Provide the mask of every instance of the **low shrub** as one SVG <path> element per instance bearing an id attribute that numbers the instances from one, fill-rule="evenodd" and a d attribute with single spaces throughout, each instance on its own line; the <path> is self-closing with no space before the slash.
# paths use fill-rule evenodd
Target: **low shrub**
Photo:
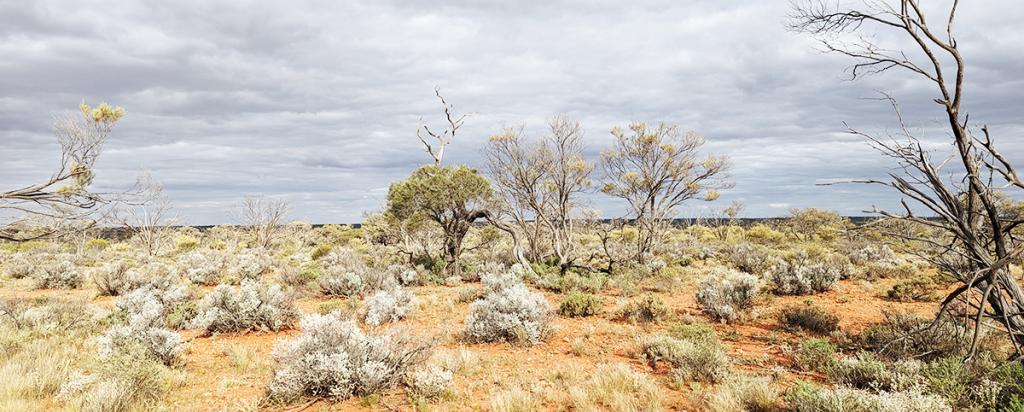
<path id="1" fill-rule="evenodd" d="M 69 260 L 62 260 L 58 262 L 43 266 L 42 269 L 34 273 L 36 282 L 35 287 L 39 289 L 72 289 L 80 287 L 85 280 L 79 268 Z"/>
<path id="2" fill-rule="evenodd" d="M 827 334 L 839 329 L 838 323 L 840 318 L 823 308 L 807 304 L 799 304 L 783 308 L 779 314 L 779 322 L 785 328 L 791 330 L 802 330 L 820 334 Z"/>
<path id="3" fill-rule="evenodd" d="M 278 365 L 268 386 L 269 398 L 274 401 L 287 402 L 306 396 L 339 400 L 354 396 L 364 396 L 377 393 L 398 385 L 412 368 L 426 360 L 430 345 L 414 341 L 409 335 L 399 334 L 373 336 L 364 334 L 353 321 L 340 319 L 336 314 L 305 316 L 300 323 L 302 333 L 294 339 L 278 341 L 271 353 Z"/>
<path id="4" fill-rule="evenodd" d="M 353 272 L 341 272 L 331 271 L 322 275 L 319 283 L 322 293 L 327 296 L 344 296 L 349 297 L 358 295 L 362 292 L 364 287 L 362 279 L 359 275 Z"/>
<path id="5" fill-rule="evenodd" d="M 861 272 L 861 277 L 867 280 L 872 280 L 894 278 L 905 278 L 913 276 L 919 270 L 913 264 L 889 261 L 881 261 L 877 262 L 868 262 Z"/>
<path id="6" fill-rule="evenodd" d="M 668 335 L 674 338 L 684 340 L 717 340 L 716 333 L 714 329 L 709 325 L 692 323 L 688 324 L 684 323 L 675 323 L 668 330 Z"/>
<path id="7" fill-rule="evenodd" d="M 782 391 L 776 384 L 766 377 L 755 377 L 739 376 L 727 380 L 707 395 L 704 400 L 704 410 L 715 412 L 733 412 L 737 411 L 766 412 L 783 411 L 779 406 L 781 399 Z"/>
<path id="8" fill-rule="evenodd" d="M 180 256 L 177 262 L 179 267 L 183 270 L 184 276 L 192 282 L 196 284 L 211 286 L 219 284 L 224 271 L 225 261 L 225 257 L 221 252 L 209 249 L 203 250 L 193 250 Z"/>
<path id="9" fill-rule="evenodd" d="M 836 361 L 835 358 L 837 351 L 836 346 L 827 340 L 823 339 L 809 339 L 800 343 L 799 349 L 797 349 L 793 355 L 795 365 L 800 369 L 806 371 L 817 371 L 821 372 L 830 370 Z"/>
<path id="10" fill-rule="evenodd" d="M 874 393 L 862 390 L 840 387 L 829 389 L 822 388 L 806 383 L 799 383 L 786 392 L 785 398 L 794 412 L 873 412 L 877 411 L 906 412 L 931 412 L 952 411 L 952 407 L 942 398 L 938 396 L 925 394 L 916 389 L 903 392 L 890 392 Z"/>
<path id="11" fill-rule="evenodd" d="M 891 364 L 886 364 L 869 352 L 860 352 L 853 357 L 842 359 L 832 364 L 826 372 L 832 382 L 854 388 L 876 391 L 901 391 L 916 387 L 920 384 L 920 362 L 914 361 L 903 361 Z"/>
<path id="12" fill-rule="evenodd" d="M 721 344 L 716 340 L 699 339 L 691 340 L 684 340 L 662 335 L 645 337 L 641 342 L 640 357 L 648 362 L 652 369 L 656 369 L 659 362 L 666 362 L 672 366 L 671 374 L 674 380 L 681 383 L 693 381 L 716 383 L 721 381 L 730 374 L 731 364 Z"/>
<path id="13" fill-rule="evenodd" d="M 911 312 L 885 311 L 883 321 L 869 325 L 858 335 L 857 340 L 860 347 L 891 359 L 901 359 L 914 358 L 926 361 L 941 358 L 965 354 L 969 344 L 966 335 L 967 331 L 961 323 L 944 317 L 933 325 L 934 319 L 925 318 Z"/>
<path id="14" fill-rule="evenodd" d="M 657 383 L 647 375 L 632 369 L 626 364 L 617 363 L 598 365 L 588 379 L 580 384 L 569 388 L 569 396 L 572 409 L 580 411 L 603 410 L 634 411 L 654 411 L 661 410 L 661 394 Z"/>
<path id="15" fill-rule="evenodd" d="M 211 333 L 238 332 L 253 330 L 267 330 L 276 331 L 291 325 L 297 317 L 298 313 L 294 306 L 293 298 L 278 285 L 270 285 L 246 279 L 238 288 L 222 284 L 200 300 L 197 314 L 189 324 L 194 328 L 199 328 Z"/>
<path id="16" fill-rule="evenodd" d="M 668 317 L 670 311 L 662 299 L 656 295 L 651 294 L 647 294 L 639 298 L 630 301 L 621 308 L 618 313 L 618 318 L 634 323 L 646 323 L 657 322 Z"/>
<path id="17" fill-rule="evenodd" d="M 239 253 L 237 261 L 233 269 L 233 273 L 241 279 L 257 279 L 271 268 L 273 264 L 273 260 L 270 254 L 266 251 L 262 249 L 244 249 Z"/>
<path id="18" fill-rule="evenodd" d="M 768 276 L 774 285 L 773 292 L 780 295 L 803 295 L 831 290 L 842 276 L 844 267 L 840 264 L 824 259 L 812 259 L 804 257 L 790 261 L 780 260 L 768 271 Z"/>
<path id="19" fill-rule="evenodd" d="M 760 289 L 760 282 L 756 276 L 750 274 L 728 269 L 716 269 L 710 274 L 704 277 L 698 286 L 696 297 L 704 312 L 716 320 L 730 322 L 738 319 L 741 314 L 753 306 L 753 302 Z"/>
<path id="20" fill-rule="evenodd" d="M 779 261 L 778 257 L 772 254 L 769 248 L 744 242 L 729 247 L 725 252 L 726 259 L 737 269 L 744 272 L 760 275 L 766 273 Z"/>
<path id="21" fill-rule="evenodd" d="M 939 298 L 935 290 L 939 287 L 934 280 L 929 277 L 922 276 L 902 280 L 891 287 L 886 293 L 886 297 L 891 300 L 901 302 L 923 302 L 934 301 Z"/>
<path id="22" fill-rule="evenodd" d="M 598 296 L 584 292 L 574 291 L 567 294 L 560 304 L 559 308 L 559 312 L 562 316 L 571 317 L 583 317 L 592 316 L 600 314 L 602 310 L 603 300 Z"/>
<path id="23" fill-rule="evenodd" d="M 92 278 L 93 282 L 97 288 L 100 295 L 111 296 L 117 296 L 122 295 L 142 286 L 145 280 L 140 277 L 140 272 L 131 270 L 131 266 L 126 262 L 122 261 L 116 261 L 108 264 L 94 271 Z"/>
<path id="24" fill-rule="evenodd" d="M 36 266 L 35 260 L 23 253 L 16 253 L 6 262 L 5 267 L 7 275 L 14 279 L 20 279 L 32 276 Z"/>
<path id="25" fill-rule="evenodd" d="M 414 298 L 412 294 L 398 287 L 390 289 L 379 291 L 372 294 L 366 298 L 364 303 L 365 311 L 363 318 L 363 323 L 372 327 L 376 327 L 389 322 L 396 322 L 404 318 L 414 308 Z"/>
<path id="26" fill-rule="evenodd" d="M 482 298 L 472 303 L 465 324 L 464 336 L 471 342 L 489 342 L 504 341 L 512 343 L 537 344 L 550 334 L 552 308 L 541 293 L 530 292 L 516 275 L 486 275 L 481 279 L 486 291 Z"/>
<path id="27" fill-rule="evenodd" d="M 440 397 L 446 392 L 451 385 L 453 377 L 453 373 L 449 370 L 445 368 L 437 366 L 429 366 L 416 369 L 406 380 L 406 384 L 413 395 L 420 398 L 427 399 L 434 399 Z"/>

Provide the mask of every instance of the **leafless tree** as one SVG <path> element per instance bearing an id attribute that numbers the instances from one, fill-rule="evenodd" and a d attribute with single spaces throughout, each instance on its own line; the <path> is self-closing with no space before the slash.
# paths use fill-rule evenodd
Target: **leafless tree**
<path id="1" fill-rule="evenodd" d="M 60 163 L 56 172 L 43 182 L 0 193 L 0 220 L 0 239 L 11 241 L 24 241 L 52 236 L 67 230 L 74 230 L 95 225 L 105 213 L 112 202 L 111 195 L 89 190 L 94 178 L 93 168 L 114 125 L 124 114 L 124 109 L 103 103 L 94 108 L 82 103 L 79 116 L 66 115 L 58 117 L 55 122 L 54 130 L 61 150 Z"/>
<path id="2" fill-rule="evenodd" d="M 1018 213 L 1009 213 L 1002 192 L 1024 190 L 1024 184 L 1008 159 L 996 149 L 988 126 L 970 126 L 967 112 L 962 109 L 966 67 L 954 33 L 954 23 L 959 2 L 954 0 L 941 10 L 924 8 L 918 0 L 865 1 L 854 9 L 820 1 L 804 1 L 794 4 L 791 23 L 793 29 L 817 35 L 826 51 L 842 54 L 855 60 L 851 73 L 854 79 L 866 74 L 902 70 L 930 83 L 937 95 L 934 101 L 942 110 L 945 124 L 952 137 L 950 154 L 934 158 L 907 125 L 894 99 L 886 94 L 882 99 L 892 105 L 900 128 L 884 137 L 850 129 L 850 133 L 864 137 L 883 154 L 893 159 L 900 167 L 886 180 L 866 180 L 861 182 L 888 186 L 902 195 L 902 209 L 897 211 L 874 210 L 886 218 L 929 227 L 944 234 L 940 237 L 922 236 L 901 232 L 893 234 L 932 248 L 927 257 L 943 271 L 954 274 L 960 285 L 945 297 L 933 327 L 951 310 L 951 304 L 958 301 L 976 309 L 969 318 L 975 326 L 968 360 L 974 355 L 981 326 L 989 319 L 1006 329 L 1020 359 L 1024 336 L 1024 292 L 1009 272 L 1008 264 L 1021 256 L 1024 247 L 1013 231 L 1024 222 Z M 885 47 L 867 31 L 875 29 L 898 35 L 903 44 L 896 47 Z M 936 26 L 930 25 L 930 18 L 941 17 Z"/>
<path id="3" fill-rule="evenodd" d="M 591 186 L 590 176 L 595 166 L 583 159 L 583 131 L 580 123 L 565 116 L 554 116 L 549 121 L 549 133 L 538 142 L 530 142 L 523 136 L 523 128 L 509 128 L 492 138 L 485 154 L 491 175 L 504 201 L 503 214 L 510 216 L 515 225 L 527 240 L 530 259 L 536 261 L 544 259 L 544 249 L 550 248 L 563 272 L 570 268 L 577 258 L 575 251 L 573 214 L 581 202 L 580 195 Z"/>
<path id="4" fill-rule="evenodd" d="M 282 229 L 282 223 L 288 211 L 289 206 L 286 201 L 269 199 L 261 197 L 247 197 L 243 201 L 239 211 L 239 217 L 244 230 L 248 231 L 253 241 L 253 245 L 260 248 L 269 249 L 273 241 L 280 233 Z"/>
<path id="5" fill-rule="evenodd" d="M 701 158 L 699 153 L 705 142 L 704 138 L 692 132 L 682 133 L 677 126 L 663 123 L 652 129 L 642 122 L 635 122 L 629 125 L 630 134 L 617 126 L 612 132 L 616 139 L 615 145 L 602 153 L 602 163 L 606 180 L 602 191 L 608 195 L 626 200 L 629 205 L 629 211 L 640 233 L 637 239 L 637 259 L 642 262 L 646 254 L 671 222 L 678 207 L 687 201 L 698 197 L 709 201 L 717 199 L 720 190 L 733 187 L 725 177 L 730 165 L 727 157 L 711 155 Z"/>
<path id="6" fill-rule="evenodd" d="M 440 166 L 442 161 L 445 149 L 452 141 L 455 137 L 458 131 L 463 125 L 467 115 L 458 116 L 454 114 L 454 106 L 448 103 L 441 93 L 439 88 L 435 87 L 435 94 L 442 105 L 447 125 L 444 129 L 439 132 L 431 129 L 421 118 L 421 125 L 417 132 L 417 136 L 424 146 L 426 151 L 433 159 L 436 166 Z"/>
<path id="7" fill-rule="evenodd" d="M 130 202 L 124 202 L 114 209 L 114 220 L 129 231 L 149 256 L 156 256 L 162 246 L 168 242 L 172 232 L 171 226 L 176 223 L 176 217 L 171 215 L 173 210 L 172 203 L 166 196 L 162 185 L 150 175 L 146 174 L 139 178 L 136 187 L 137 193 Z"/>

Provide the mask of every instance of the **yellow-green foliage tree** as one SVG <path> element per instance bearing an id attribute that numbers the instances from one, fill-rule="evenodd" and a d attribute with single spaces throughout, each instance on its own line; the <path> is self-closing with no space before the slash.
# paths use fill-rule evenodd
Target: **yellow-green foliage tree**
<path id="1" fill-rule="evenodd" d="M 0 239 L 12 241 L 24 241 L 52 235 L 66 229 L 81 229 L 80 225 L 94 223 L 93 217 L 101 207 L 110 203 L 108 198 L 89 190 L 94 178 L 93 168 L 102 148 L 115 123 L 121 119 L 126 112 L 123 108 L 102 103 L 95 108 L 83 103 L 79 106 L 80 116 L 69 116 L 59 117 L 54 124 L 54 130 L 61 149 L 60 166 L 48 179 L 40 183 L 0 193 L 0 215 L 14 217 L 0 222 Z"/>
<path id="2" fill-rule="evenodd" d="M 800 209 L 794 208 L 790 210 L 791 218 L 786 221 L 786 226 L 794 236 L 801 240 L 816 240 L 830 241 L 834 240 L 846 230 L 852 227 L 852 222 L 847 218 L 841 216 L 836 212 L 812 208 Z"/>
<path id="3" fill-rule="evenodd" d="M 725 176 L 729 166 L 729 158 L 722 156 L 708 155 L 701 157 L 700 150 L 705 142 L 704 138 L 692 132 L 682 132 L 677 126 L 663 123 L 651 128 L 643 122 L 633 122 L 627 131 L 617 127 L 611 131 L 615 139 L 615 146 L 602 152 L 602 164 L 606 179 L 602 191 L 608 195 L 626 200 L 632 217 L 639 231 L 637 242 L 637 259 L 642 261 L 645 253 L 658 241 L 670 219 L 674 218 L 676 209 L 686 201 L 696 198 L 712 201 L 718 198 L 719 191 L 732 186 Z"/>
<path id="4" fill-rule="evenodd" d="M 461 266 L 459 261 L 462 251 L 463 241 L 473 222 L 488 215 L 486 207 L 492 196 L 492 190 L 489 181 L 474 170 L 463 166 L 448 167 L 431 165 L 419 168 L 407 179 L 392 183 L 388 193 L 386 213 L 402 221 L 421 219 L 432 221 L 440 227 L 444 240 L 444 252 L 448 273 L 452 275 L 461 275 Z"/>

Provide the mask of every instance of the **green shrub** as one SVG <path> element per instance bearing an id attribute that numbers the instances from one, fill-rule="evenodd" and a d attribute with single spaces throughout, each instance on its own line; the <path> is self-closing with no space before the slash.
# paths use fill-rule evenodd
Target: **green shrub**
<path id="1" fill-rule="evenodd" d="M 669 336 L 677 339 L 686 340 L 717 340 L 716 333 L 714 329 L 710 326 L 705 324 L 696 324 L 692 323 L 688 324 L 680 323 L 676 323 L 671 326 L 668 331 Z"/>
<path id="2" fill-rule="evenodd" d="M 938 296 L 935 291 L 938 286 L 931 278 L 923 276 L 919 276 L 908 279 L 902 280 L 894 285 L 887 291 L 886 296 L 888 299 L 901 302 L 927 302 L 937 300 Z"/>
<path id="3" fill-rule="evenodd" d="M 832 368 L 835 363 L 835 357 L 837 350 L 836 346 L 827 340 L 823 339 L 809 339 L 801 342 L 799 349 L 793 354 L 794 362 L 799 369 L 806 371 L 826 371 Z"/>
<path id="4" fill-rule="evenodd" d="M 640 298 L 629 302 L 619 311 L 618 316 L 621 319 L 636 323 L 648 323 L 660 321 L 668 316 L 669 310 L 661 298 L 652 294 L 647 294 Z"/>
<path id="5" fill-rule="evenodd" d="M 789 410 L 796 412 L 875 412 L 879 411 L 894 412 L 939 412 L 952 411 L 951 407 L 945 400 L 938 396 L 925 394 L 916 389 L 903 392 L 890 392 L 874 393 L 862 390 L 840 387 L 833 389 L 821 388 L 809 383 L 801 382 L 790 388 L 785 395 L 785 399 L 789 405 Z"/>
<path id="6" fill-rule="evenodd" d="M 659 362 L 666 362 L 672 366 L 671 376 L 676 382 L 681 383 L 695 381 L 715 383 L 721 381 L 729 375 L 731 367 L 730 361 L 720 343 L 716 340 L 685 340 L 663 335 L 645 337 L 641 342 L 640 357 L 648 362 L 652 369 L 656 368 Z"/>
<path id="7" fill-rule="evenodd" d="M 920 374 L 921 364 L 916 361 L 903 361 L 888 365 L 869 352 L 860 352 L 855 357 L 843 359 L 835 363 L 826 371 L 829 378 L 832 382 L 858 389 L 866 389 L 876 391 L 899 391 L 908 389 L 919 385 L 921 379 Z"/>
<path id="8" fill-rule="evenodd" d="M 329 244 L 320 244 L 312 251 L 310 255 L 313 260 L 317 260 L 331 252 L 333 248 L 333 246 Z"/>
<path id="9" fill-rule="evenodd" d="M 964 354 L 968 344 L 963 326 L 954 321 L 945 318 L 939 321 L 935 326 L 931 326 L 934 319 L 925 318 L 910 312 L 896 312 L 890 311 L 884 313 L 884 320 L 866 327 L 858 337 L 861 348 L 875 352 L 892 359 L 904 359 L 915 358 L 925 361 Z"/>
<path id="10" fill-rule="evenodd" d="M 954 405 L 960 404 L 972 389 L 972 373 L 959 357 L 949 357 L 934 361 L 925 366 L 922 371 L 929 393 L 940 395 L 947 399 Z"/>
<path id="11" fill-rule="evenodd" d="M 826 334 L 838 330 L 838 317 L 826 310 L 816 306 L 806 305 L 795 305 L 783 309 L 779 314 L 779 320 L 781 325 L 787 329 L 794 330 L 803 330 L 821 334 Z"/>
<path id="12" fill-rule="evenodd" d="M 564 316 L 571 317 L 585 317 L 599 314 L 602 310 L 602 306 L 603 302 L 601 298 L 592 294 L 578 291 L 572 291 L 562 301 L 559 308 L 559 313 Z"/>

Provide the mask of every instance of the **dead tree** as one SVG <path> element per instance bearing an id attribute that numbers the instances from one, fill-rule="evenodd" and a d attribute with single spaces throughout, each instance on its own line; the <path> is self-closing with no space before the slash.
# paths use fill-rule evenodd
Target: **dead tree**
<path id="1" fill-rule="evenodd" d="M 951 304 L 959 301 L 975 309 L 969 316 L 974 328 L 968 359 L 975 354 L 979 329 L 990 319 L 1007 331 L 1020 359 L 1024 341 L 1024 291 L 1010 273 L 1007 264 L 1020 258 L 1024 247 L 1013 231 L 1024 221 L 1017 213 L 1009 213 L 1003 198 L 1003 192 L 1024 190 L 1024 184 L 1009 160 L 997 150 L 988 128 L 973 126 L 961 106 L 964 94 L 966 66 L 954 34 L 954 22 L 959 3 L 953 0 L 945 10 L 924 9 L 919 0 L 863 1 L 860 8 L 843 8 L 819 0 L 794 3 L 790 28 L 818 36 L 825 51 L 842 54 L 855 60 L 850 73 L 854 79 L 866 75 L 902 70 L 930 83 L 937 95 L 934 101 L 944 113 L 944 124 L 952 138 L 950 154 L 936 158 L 924 147 L 905 122 L 894 99 L 887 95 L 883 97 L 896 111 L 900 129 L 883 137 L 851 129 L 851 133 L 864 137 L 883 154 L 893 159 L 900 167 L 885 180 L 866 180 L 860 182 L 888 186 L 902 195 L 901 210 L 873 210 L 886 218 L 929 227 L 944 235 L 937 237 L 900 233 L 894 235 L 930 247 L 928 257 L 940 270 L 953 274 L 959 286 L 944 298 L 933 327 L 951 310 Z M 899 35 L 907 47 L 886 48 L 866 32 L 875 29 Z M 933 17 L 941 17 L 936 26 L 929 23 Z"/>
<path id="2" fill-rule="evenodd" d="M 458 131 L 463 125 L 467 115 L 458 116 L 454 114 L 454 106 L 448 103 L 445 98 L 441 95 L 439 88 L 435 87 L 435 94 L 440 101 L 443 109 L 447 126 L 439 132 L 433 130 L 421 120 L 421 125 L 417 132 L 417 136 L 424 146 L 426 152 L 433 158 L 435 166 L 440 166 L 446 148 L 452 141 L 455 137 Z"/>
<path id="3" fill-rule="evenodd" d="M 164 194 L 163 186 L 151 176 L 147 174 L 139 178 L 136 184 L 136 195 L 128 202 L 124 202 L 114 209 L 113 217 L 116 222 L 129 231 L 149 256 L 156 256 L 161 248 L 169 239 L 175 219 L 171 214 L 173 209 L 171 202 Z"/>
<path id="4" fill-rule="evenodd" d="M 248 197 L 243 200 L 239 213 L 239 218 L 245 230 L 249 232 L 250 236 L 253 240 L 253 246 L 265 249 L 269 249 L 275 239 L 281 231 L 282 223 L 288 210 L 288 203 L 283 200 L 272 200 L 259 197 Z"/>
<path id="5" fill-rule="evenodd" d="M 114 125 L 124 114 L 124 109 L 103 103 L 94 108 L 82 103 L 79 116 L 69 115 L 58 117 L 53 127 L 61 150 L 60 164 L 56 172 L 43 182 L 0 193 L 0 214 L 8 217 L 0 223 L 0 239 L 18 242 L 53 236 L 68 230 L 78 230 L 95 225 L 108 211 L 115 195 L 96 192 L 90 189 L 94 177 L 93 168 L 102 148 Z"/>

